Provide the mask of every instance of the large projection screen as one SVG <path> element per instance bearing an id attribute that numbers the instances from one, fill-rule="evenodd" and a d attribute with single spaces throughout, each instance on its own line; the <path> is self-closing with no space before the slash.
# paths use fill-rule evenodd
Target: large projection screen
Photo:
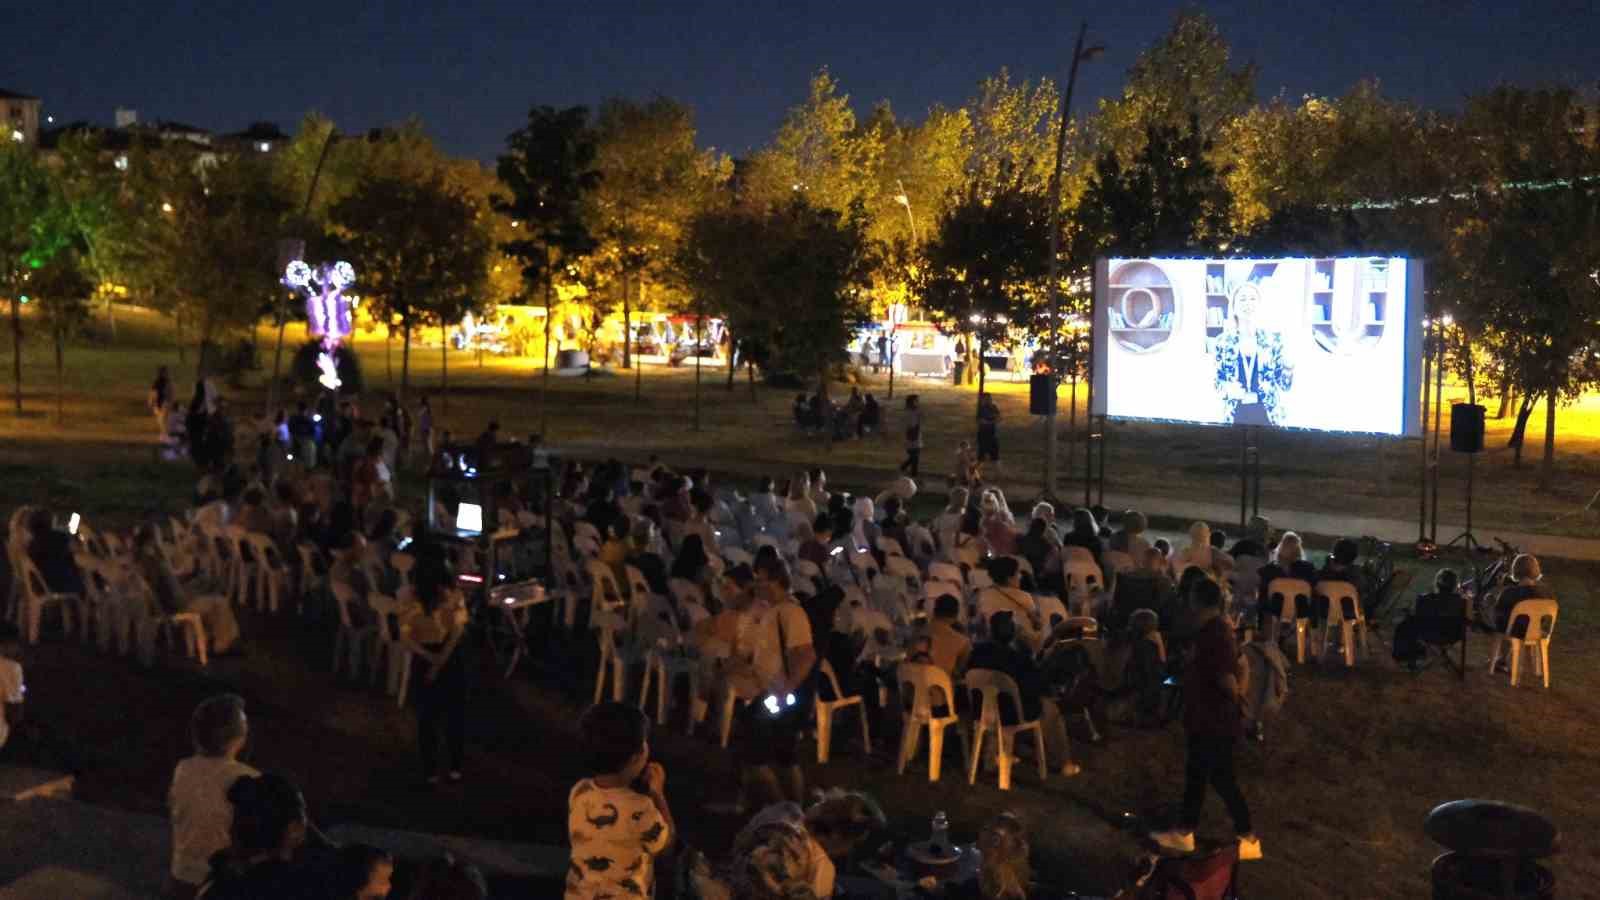
<path id="1" fill-rule="evenodd" d="M 1221 425 L 1247 425 L 1403 436 L 1420 435 L 1422 261 L 1396 257 L 1347 257 L 1254 259 L 1102 258 L 1096 264 L 1094 290 L 1094 413 L 1111 418 Z"/>

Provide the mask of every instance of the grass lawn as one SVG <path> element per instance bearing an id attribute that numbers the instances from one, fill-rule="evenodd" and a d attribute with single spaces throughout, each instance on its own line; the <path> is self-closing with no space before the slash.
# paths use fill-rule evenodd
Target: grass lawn
<path id="1" fill-rule="evenodd" d="M 1565 831 L 1565 852 L 1552 863 L 1568 897 L 1600 880 L 1593 781 L 1600 769 L 1599 674 L 1585 661 L 1600 652 L 1600 623 L 1590 591 L 1600 566 L 1553 561 L 1546 569 L 1563 603 L 1549 691 L 1485 674 L 1488 641 L 1474 637 L 1464 684 L 1440 669 L 1413 676 L 1388 663 L 1384 634 L 1355 671 L 1327 663 L 1296 668 L 1288 706 L 1264 746 L 1241 751 L 1242 776 L 1269 858 L 1244 870 L 1247 896 L 1267 898 L 1426 897 L 1428 864 L 1438 851 L 1421 833 L 1422 818 L 1438 802 L 1472 796 L 1515 800 L 1545 812 Z M 475 697 L 471 781 L 458 796 L 414 793 L 409 718 L 365 689 L 331 684 L 327 635 L 291 621 L 248 618 L 253 652 L 199 674 L 182 668 L 142 672 L 72 647 L 48 644 L 29 653 L 31 713 L 71 738 L 88 756 L 80 793 L 93 801 L 156 812 L 194 700 L 223 685 L 246 693 L 256 722 L 252 760 L 300 776 L 317 815 L 328 819 L 547 842 L 562 840 L 565 790 L 577 773 L 569 748 L 589 672 L 571 659 L 546 675 L 504 681 L 484 671 Z M 48 348 L 29 345 L 25 418 L 0 414 L 0 508 L 40 501 L 125 525 L 147 511 L 182 509 L 193 479 L 186 466 L 154 463 L 144 392 L 157 364 L 178 364 L 168 331 L 151 315 L 123 309 L 118 344 L 70 350 L 65 423 L 55 422 Z M 880 795 L 899 833 L 921 836 L 933 811 L 948 810 L 959 836 L 969 835 L 993 810 L 1016 809 L 1031 822 L 1040 867 L 1053 881 L 1088 892 L 1117 886 L 1137 843 L 1119 827 L 1124 812 L 1159 816 L 1181 790 L 1181 734 L 1116 728 L 1103 746 L 1075 743 L 1086 775 L 1039 785 L 1024 767 L 1011 793 L 963 784 L 952 752 L 940 784 L 929 785 L 919 765 L 902 777 L 859 756 L 847 722 L 837 732 L 834 763 L 813 771 L 814 783 L 862 785 Z M 703 430 L 691 429 L 692 374 L 649 369 L 643 404 L 633 403 L 631 378 L 553 379 L 549 410 L 553 442 L 640 458 L 648 452 L 745 476 L 821 464 L 847 487 L 873 487 L 887 479 L 900 450 L 893 417 L 887 438 L 845 443 L 828 453 L 794 434 L 785 391 L 724 392 L 706 372 Z M 1273 434 L 1268 445 L 1263 504 L 1406 517 L 1416 506 L 1417 443 Z M 1236 445 L 1219 429 L 1117 426 L 1107 489 L 1187 498 L 1236 497 Z M 1499 453 L 1480 466 L 1479 521 L 1529 531 L 1586 500 L 1600 445 L 1583 435 L 1597 409 L 1562 410 L 1559 492 L 1532 495 L 1532 473 L 1516 473 Z M 470 438 L 492 414 L 514 435 L 538 427 L 540 380 L 527 362 L 451 355 L 448 412 L 434 393 L 443 424 Z M 730 784 L 731 765 L 704 741 L 673 734 L 654 742 L 669 771 L 669 795 L 694 840 L 715 851 L 737 826 L 698 809 Z M 927 410 L 926 469 L 942 475 L 955 442 L 969 432 L 972 394 L 918 381 Z M 1007 471 L 1018 496 L 1034 491 L 1042 435 L 1025 414 L 1025 389 L 1001 386 Z M 412 355 L 416 382 L 437 393 L 440 351 L 433 346 Z M 384 346 L 362 344 L 369 386 L 386 385 Z M 1225 836 L 1227 817 L 1211 797 L 1201 835 Z M 230 392 L 239 410 L 259 410 L 264 394 L 250 387 Z M 1559 528 L 1593 535 L 1594 522 L 1572 516 Z M 1429 583 L 1433 569 L 1413 561 L 1417 586 Z M 1541 438 L 1542 410 L 1530 430 L 1530 448 Z"/>

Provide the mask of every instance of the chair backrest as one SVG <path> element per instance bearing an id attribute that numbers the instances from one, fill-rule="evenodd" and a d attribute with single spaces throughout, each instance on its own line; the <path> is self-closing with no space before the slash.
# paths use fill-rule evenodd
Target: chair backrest
<path id="1" fill-rule="evenodd" d="M 1548 640 L 1552 638 L 1558 612 L 1558 603 L 1552 599 L 1530 599 L 1518 602 L 1511 612 L 1507 626 L 1507 634 L 1511 634 L 1520 620 L 1526 622 L 1525 641 Z"/>
<path id="2" fill-rule="evenodd" d="M 576 535 L 573 539 L 573 546 L 581 556 L 587 559 L 593 559 L 598 557 L 600 549 L 599 544 L 593 538 L 583 535 Z"/>
<path id="3" fill-rule="evenodd" d="M 820 670 L 826 686 L 831 692 L 831 699 L 835 701 L 844 699 L 846 695 L 843 693 L 834 668 L 826 658 L 820 661 Z"/>
<path id="4" fill-rule="evenodd" d="M 911 556 L 920 560 L 929 560 L 936 554 L 936 545 L 932 533 L 927 527 L 920 525 L 909 525 L 906 530 L 907 539 L 910 544 L 909 551 Z"/>
<path id="5" fill-rule="evenodd" d="M 1364 621 L 1358 590 L 1354 584 L 1339 580 L 1318 581 L 1314 587 L 1314 596 L 1328 600 L 1328 617 L 1333 618 L 1336 611 L 1344 618 L 1355 621 Z"/>
<path id="6" fill-rule="evenodd" d="M 824 580 L 822 570 L 813 561 L 802 559 L 796 562 L 795 567 L 795 573 L 799 576 L 808 578 L 818 582 Z"/>
<path id="7" fill-rule="evenodd" d="M 1068 611 L 1060 598 L 1053 594 L 1035 594 L 1035 601 L 1039 611 L 1041 619 L 1047 630 L 1068 621 L 1069 617 Z"/>
<path id="8" fill-rule="evenodd" d="M 350 608 L 357 601 L 353 589 L 346 583 L 340 580 L 334 580 L 331 585 L 331 589 L 339 615 L 341 625 L 345 628 L 353 628 L 353 623 Z"/>
<path id="9" fill-rule="evenodd" d="M 730 566 L 745 565 L 753 565 L 754 560 L 751 553 L 741 548 L 731 546 L 722 548 L 721 554 L 724 559 Z"/>
<path id="10" fill-rule="evenodd" d="M 640 570 L 636 567 L 631 565 L 625 565 L 624 569 L 631 605 L 637 608 L 649 598 L 652 592 L 647 581 Z"/>
<path id="11" fill-rule="evenodd" d="M 908 587 L 914 587 L 921 584 L 921 574 L 915 563 L 906 557 L 890 555 L 885 558 L 884 569 L 887 574 L 904 580 Z"/>
<path id="12" fill-rule="evenodd" d="M 894 557 L 905 558 L 906 555 L 901 545 L 896 539 L 884 536 L 879 536 L 876 541 L 877 549 L 884 553 L 886 557 Z"/>
<path id="13" fill-rule="evenodd" d="M 980 569 L 973 569 L 969 575 L 968 582 L 973 593 L 977 593 L 994 586 L 994 581 L 987 571 Z"/>
<path id="14" fill-rule="evenodd" d="M 1034 569 L 1030 561 L 1025 557 L 1018 555 L 1008 557 L 1017 563 L 1019 573 L 1025 574 L 1031 577 L 1035 575 Z"/>
<path id="15" fill-rule="evenodd" d="M 591 580 L 593 588 L 592 597 L 595 610 L 620 607 L 623 603 L 624 595 L 610 567 L 598 560 L 591 559 L 585 563 L 585 570 Z"/>
<path id="16" fill-rule="evenodd" d="M 1064 546 L 1062 555 L 1064 560 L 1094 563 L 1095 559 L 1093 553 L 1085 547 L 1074 545 Z"/>
<path id="17" fill-rule="evenodd" d="M 408 579 L 411 572 L 415 566 L 415 557 L 408 553 L 398 551 L 391 554 L 389 560 L 389 565 L 403 580 Z"/>
<path id="18" fill-rule="evenodd" d="M 976 668 L 967 671 L 962 681 L 967 690 L 981 695 L 978 717 L 982 724 L 989 727 L 998 727 L 1001 723 L 999 697 L 1008 696 L 1013 707 L 1020 714 L 1022 707 L 1020 690 L 1014 679 L 1004 672 Z"/>
<path id="19" fill-rule="evenodd" d="M 1104 588 L 1104 577 L 1099 567 L 1086 549 L 1081 547 L 1068 547 L 1068 551 L 1080 551 L 1076 553 L 1070 553 L 1064 557 L 1063 570 L 1069 591 L 1091 591 Z"/>
<path id="20" fill-rule="evenodd" d="M 267 535 L 256 533 L 247 533 L 244 539 L 245 546 L 249 548 L 255 561 L 274 571 L 282 570 L 285 565 L 281 555 L 275 543 Z"/>
<path id="21" fill-rule="evenodd" d="M 1285 578 L 1274 578 L 1268 583 L 1267 596 L 1282 601 L 1282 620 L 1291 621 L 1296 618 L 1297 598 L 1303 598 L 1309 602 L 1312 595 L 1312 585 L 1303 579 Z"/>
<path id="22" fill-rule="evenodd" d="M 573 524 L 573 535 L 575 539 L 581 537 L 593 542 L 597 546 L 602 543 L 602 537 L 598 529 L 593 523 L 581 520 Z"/>
<path id="23" fill-rule="evenodd" d="M 1102 555 L 1102 560 L 1107 568 L 1114 573 L 1120 573 L 1136 569 L 1136 564 L 1131 554 L 1123 551 L 1117 551 L 1107 550 Z"/>
<path id="24" fill-rule="evenodd" d="M 941 562 L 933 562 L 928 565 L 928 575 L 930 579 L 961 584 L 965 581 L 960 568 L 953 563 Z"/>
<path id="25" fill-rule="evenodd" d="M 810 578 L 803 576 L 794 576 L 792 586 L 792 591 L 797 597 L 810 598 L 815 597 L 818 592 L 817 582 Z"/>
<path id="26" fill-rule="evenodd" d="M 950 675 L 932 664 L 903 662 L 897 666 L 896 679 L 900 687 L 902 707 L 907 709 L 914 721 L 932 719 L 934 706 L 944 706 L 953 716 L 955 707 L 955 694 Z"/>

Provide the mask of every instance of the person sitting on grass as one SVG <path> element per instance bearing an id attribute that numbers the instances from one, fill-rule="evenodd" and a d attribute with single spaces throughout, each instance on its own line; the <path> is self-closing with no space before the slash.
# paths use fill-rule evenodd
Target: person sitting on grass
<path id="1" fill-rule="evenodd" d="M 758 812 L 745 827 L 735 842 L 736 850 L 743 843 L 748 847 L 750 843 L 746 835 L 758 834 L 774 826 L 782 825 L 804 834 L 803 880 L 809 882 L 810 896 L 823 900 L 834 897 L 836 884 L 836 860 L 846 860 L 873 832 L 886 824 L 886 818 L 876 802 L 866 794 L 835 789 L 822 794 L 812 805 L 804 809 L 797 803 L 788 802 L 772 805 Z"/>
<path id="2" fill-rule="evenodd" d="M 1028 900 L 1031 887 L 1030 845 L 1025 825 L 1014 813 L 1002 812 L 980 831 L 977 843 L 982 861 L 977 877 L 954 884 L 946 895 L 951 900 Z"/>
<path id="3" fill-rule="evenodd" d="M 198 613 L 213 655 L 225 655 L 235 651 L 240 637 L 240 629 L 233 607 L 225 595 L 214 593 L 201 593 L 198 589 L 204 584 L 184 585 L 174 574 L 157 542 L 154 525 L 144 525 L 135 532 L 134 549 L 135 562 L 160 613 L 167 615 L 182 613 Z"/>
<path id="4" fill-rule="evenodd" d="M 1009 726 L 1024 721 L 1040 720 L 1046 748 L 1047 764 L 1069 778 L 1082 772 L 1081 767 L 1071 759 L 1069 741 L 1064 719 L 1056 702 L 1046 697 L 1048 685 L 1044 674 L 1035 661 L 1032 653 L 1018 639 L 1018 631 L 1012 612 L 995 612 L 989 619 L 990 639 L 975 646 L 969 656 L 968 671 L 983 669 L 1001 672 L 1011 677 L 1017 683 L 1023 708 L 1015 711 L 1003 698 L 1000 713 L 1002 723 Z"/>
<path id="5" fill-rule="evenodd" d="M 210 879 L 200 895 L 208 900 L 262 900 L 313 897 L 319 881 L 309 867 L 296 859 L 312 833 L 303 797 L 297 787 L 285 776 L 270 773 L 262 775 L 243 775 L 233 780 L 225 795 L 233 808 L 229 847 L 212 856 Z"/>
<path id="6" fill-rule="evenodd" d="M 565 890 L 565 900 L 596 900 L 607 897 L 651 897 L 654 893 L 654 860 L 670 845 L 676 829 L 664 794 L 665 770 L 659 763 L 650 761 L 649 722 L 643 712 L 630 705 L 607 702 L 589 708 L 580 719 L 579 728 L 591 775 L 578 781 L 570 791 L 568 826 L 571 854 Z"/>
<path id="7" fill-rule="evenodd" d="M 1256 629 L 1253 640 L 1245 646 L 1242 656 L 1246 666 L 1246 678 L 1242 697 L 1247 736 L 1258 742 L 1265 741 L 1265 720 L 1281 709 L 1288 694 L 1289 663 L 1277 643 L 1269 640 L 1265 630 Z"/>
<path id="8" fill-rule="evenodd" d="M 1153 609 L 1142 608 L 1134 611 L 1129 618 L 1130 650 L 1123 682 L 1123 692 L 1133 697 L 1136 726 L 1151 727 L 1161 724 L 1161 701 L 1164 683 L 1168 673 L 1168 662 L 1164 639 L 1159 630 L 1160 618 Z"/>
<path id="9" fill-rule="evenodd" d="M 1459 592 L 1459 581 L 1455 570 L 1444 568 L 1435 575 L 1433 592 L 1419 595 L 1410 614 L 1396 626 L 1393 642 L 1393 655 L 1395 660 L 1415 672 L 1419 670 L 1428 645 L 1453 645 L 1465 640 L 1466 602 Z"/>
<path id="10" fill-rule="evenodd" d="M 233 694 L 220 694 L 202 701 L 191 714 L 190 735 L 196 754 L 180 761 L 173 774 L 166 801 L 171 821 L 171 858 L 167 896 L 174 898 L 193 898 L 207 877 L 212 856 L 228 847 L 234 814 L 227 791 L 239 777 L 260 775 L 255 769 L 237 760 L 249 734 L 244 700 Z"/>

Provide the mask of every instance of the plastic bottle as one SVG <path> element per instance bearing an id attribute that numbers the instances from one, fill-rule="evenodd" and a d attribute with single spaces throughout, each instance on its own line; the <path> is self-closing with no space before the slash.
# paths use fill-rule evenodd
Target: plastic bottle
<path id="1" fill-rule="evenodd" d="M 942 856 L 950 852 L 949 829 L 948 819 L 945 812 L 941 810 L 932 817 L 930 845 L 933 855 Z"/>

